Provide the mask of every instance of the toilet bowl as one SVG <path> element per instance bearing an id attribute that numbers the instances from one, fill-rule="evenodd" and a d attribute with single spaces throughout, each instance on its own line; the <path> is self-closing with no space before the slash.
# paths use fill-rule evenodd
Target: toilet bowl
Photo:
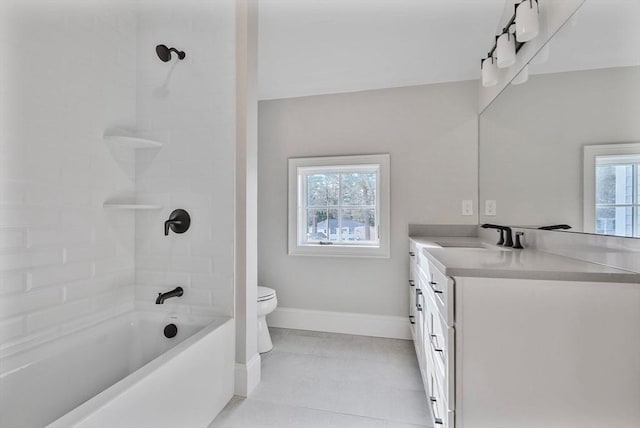
<path id="1" fill-rule="evenodd" d="M 267 287 L 258 286 L 257 312 L 258 318 L 258 349 L 259 353 L 264 353 L 270 351 L 273 347 L 266 320 L 266 315 L 270 314 L 277 307 L 277 298 L 275 290 Z"/>

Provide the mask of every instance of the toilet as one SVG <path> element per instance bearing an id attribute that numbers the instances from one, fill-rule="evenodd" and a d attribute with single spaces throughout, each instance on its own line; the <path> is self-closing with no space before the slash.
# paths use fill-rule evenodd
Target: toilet
<path id="1" fill-rule="evenodd" d="M 258 318 L 258 349 L 259 353 L 264 353 L 272 350 L 273 346 L 266 321 L 266 315 L 267 315 L 274 311 L 277 305 L 276 291 L 268 287 L 258 286 L 257 312 Z"/>

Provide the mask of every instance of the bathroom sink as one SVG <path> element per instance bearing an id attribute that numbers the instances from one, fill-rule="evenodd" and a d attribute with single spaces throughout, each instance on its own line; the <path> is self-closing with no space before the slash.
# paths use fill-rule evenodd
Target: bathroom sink
<path id="1" fill-rule="evenodd" d="M 444 248 L 465 248 L 484 249 L 488 249 L 483 243 L 475 242 L 458 242 L 454 243 L 440 242 L 434 242 L 438 245 Z"/>
<path id="2" fill-rule="evenodd" d="M 511 251 L 511 248 L 507 248 L 484 243 L 480 242 L 433 242 L 443 248 L 471 249 L 477 249 L 489 251 Z"/>

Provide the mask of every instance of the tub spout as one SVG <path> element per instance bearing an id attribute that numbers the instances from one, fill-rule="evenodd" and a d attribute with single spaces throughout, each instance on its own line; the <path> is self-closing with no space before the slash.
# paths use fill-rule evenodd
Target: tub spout
<path id="1" fill-rule="evenodd" d="M 183 295 L 183 288 L 181 287 L 176 287 L 175 289 L 164 293 L 159 293 L 157 298 L 156 300 L 156 304 L 163 304 L 166 299 L 174 297 L 179 297 Z"/>

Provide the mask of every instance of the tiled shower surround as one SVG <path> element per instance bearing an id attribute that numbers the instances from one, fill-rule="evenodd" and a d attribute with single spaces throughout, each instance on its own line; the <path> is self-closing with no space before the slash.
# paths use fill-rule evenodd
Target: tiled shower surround
<path id="1" fill-rule="evenodd" d="M 0 47 L 5 56 L 0 77 L 0 352 L 11 344 L 48 338 L 66 329 L 140 305 L 155 309 L 155 293 L 180 285 L 186 289 L 180 304 L 169 301 L 161 310 L 202 311 L 231 315 L 233 306 L 233 177 L 235 125 L 234 10 L 231 0 L 190 1 L 66 0 L 56 2 L 8 0 L 0 3 Z M 162 142 L 160 150 L 131 151 L 124 158 L 109 148 L 102 137 L 107 129 L 125 128 Z M 192 215 L 192 228 L 183 235 L 163 236 L 163 223 L 174 208 L 186 208 Z M 163 206 L 155 211 L 104 209 L 103 202 L 126 197 Z M 188 53 L 185 61 L 162 63 L 155 55 L 156 44 L 175 45 Z"/>
<path id="2" fill-rule="evenodd" d="M 139 129 L 151 131 L 164 145 L 157 153 L 139 153 L 138 166 L 142 169 L 136 184 L 137 201 L 162 205 L 162 210 L 138 213 L 136 220 L 136 304 L 152 309 L 158 292 L 170 290 L 179 285 L 186 289 L 183 297 L 166 301 L 166 306 L 195 311 L 212 310 L 219 315 L 231 315 L 233 307 L 234 237 L 235 91 L 235 10 L 233 0 L 187 1 L 178 0 L 168 1 L 147 0 L 141 7 L 138 23 L 138 55 L 137 116 Z M 191 227 L 185 234 L 164 236 L 163 223 L 176 208 L 186 209 L 191 215 Z M 185 60 L 160 63 L 153 49 L 160 42 L 186 52 Z"/>

